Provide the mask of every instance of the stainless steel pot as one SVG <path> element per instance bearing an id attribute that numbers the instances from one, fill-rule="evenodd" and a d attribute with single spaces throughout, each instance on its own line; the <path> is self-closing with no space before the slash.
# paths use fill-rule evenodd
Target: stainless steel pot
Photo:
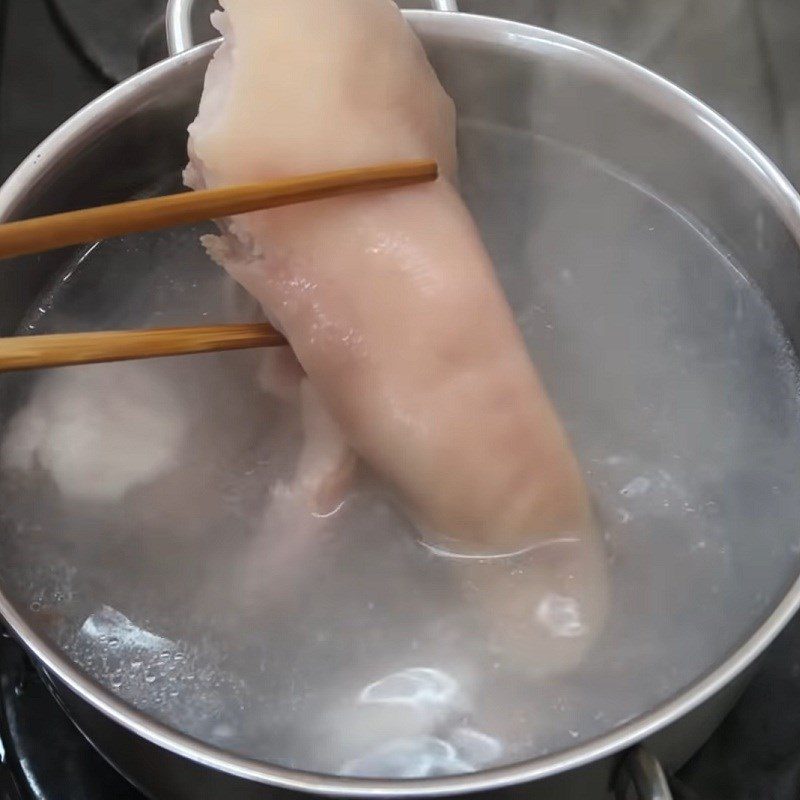
<path id="1" fill-rule="evenodd" d="M 548 136 L 602 158 L 658 193 L 706 228 L 740 263 L 747 264 L 795 342 L 800 342 L 800 198 L 788 182 L 750 141 L 702 103 L 650 72 L 601 49 L 555 33 L 498 19 L 420 10 L 406 12 L 462 114 Z M 94 683 L 35 628 L 28 614 L 5 593 L 0 594 L 0 614 L 44 670 L 64 707 L 102 753 L 145 792 L 159 798 L 259 798 L 308 792 L 344 797 L 391 796 L 438 796 L 488 791 L 529 798 L 601 798 L 615 788 L 618 798 L 668 799 L 669 790 L 657 757 L 668 771 L 681 765 L 713 730 L 738 697 L 758 657 L 800 606 L 800 562 L 790 566 L 791 577 L 754 628 L 742 631 L 741 640 L 725 660 L 676 697 L 609 734 L 566 751 L 521 764 L 465 776 L 408 782 L 355 780 L 307 774 L 238 757 L 207 746 L 146 717 Z M 0 191 L 0 220 L 13 219 L 127 198 L 149 186 L 185 161 L 185 127 L 195 114 L 205 69 L 216 44 L 210 42 L 169 58 L 108 92 L 63 125 L 22 164 Z M 1 332 L 10 334 L 65 254 L 52 253 L 4 265 L 0 274 Z M 168 13 L 171 47 L 177 51 L 191 44 L 188 4 L 173 0 Z M 453 0 L 438 0 L 436 8 L 455 11 Z"/>

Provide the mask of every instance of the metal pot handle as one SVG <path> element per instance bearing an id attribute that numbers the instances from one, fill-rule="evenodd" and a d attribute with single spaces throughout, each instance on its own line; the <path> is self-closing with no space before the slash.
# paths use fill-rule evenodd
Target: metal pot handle
<path id="1" fill-rule="evenodd" d="M 624 759 L 616 775 L 614 789 L 616 800 L 673 800 L 673 796 L 665 773 L 659 761 L 648 751 L 640 746 L 629 752 Z"/>
<path id="2" fill-rule="evenodd" d="M 191 21 L 191 14 L 194 0 L 168 0 L 165 15 L 167 42 L 170 55 L 179 54 L 189 49 L 194 45 Z M 457 0 L 429 0 L 433 10 L 447 12 L 458 12 Z"/>

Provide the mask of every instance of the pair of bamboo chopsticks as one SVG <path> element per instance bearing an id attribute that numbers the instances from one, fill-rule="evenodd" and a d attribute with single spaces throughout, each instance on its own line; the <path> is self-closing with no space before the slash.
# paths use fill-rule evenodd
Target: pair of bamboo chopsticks
<path id="1" fill-rule="evenodd" d="M 184 193 L 93 208 L 0 225 L 0 259 L 39 252 L 131 233 L 147 231 L 360 192 L 406 186 L 435 180 L 439 172 L 434 161 L 411 161 L 292 178 L 260 184 Z M 21 336 L 0 338 L 0 372 L 51 367 L 281 345 L 286 343 L 282 335 L 268 324 L 231 325 Z"/>

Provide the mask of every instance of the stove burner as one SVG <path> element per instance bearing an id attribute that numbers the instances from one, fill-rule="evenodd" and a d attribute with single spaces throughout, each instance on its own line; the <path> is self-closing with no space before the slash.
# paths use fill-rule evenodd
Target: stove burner
<path id="1" fill-rule="evenodd" d="M 0 635 L 0 800 L 79 800 L 144 800 L 143 796 L 113 769 L 105 761 L 80 733 L 56 702 L 43 681 L 21 649 L 6 633 Z"/>

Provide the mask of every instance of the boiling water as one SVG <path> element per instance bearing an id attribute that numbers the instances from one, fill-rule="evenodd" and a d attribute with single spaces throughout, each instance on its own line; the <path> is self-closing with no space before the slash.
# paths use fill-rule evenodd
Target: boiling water
<path id="1" fill-rule="evenodd" d="M 4 379 L 9 418 L 2 451 L 2 584 L 35 624 L 88 673 L 127 702 L 188 734 L 231 751 L 293 767 L 343 774 L 414 777 L 474 770 L 567 748 L 639 716 L 701 676 L 755 628 L 795 575 L 800 533 L 798 374 L 793 352 L 762 295 L 698 228 L 650 194 L 581 153 L 516 133 L 466 124 L 462 129 L 463 184 L 531 351 L 575 443 L 603 523 L 599 548 L 578 554 L 537 551 L 481 573 L 419 546 L 410 523 L 366 475 L 336 515 L 288 531 L 279 485 L 290 478 L 301 435 L 296 412 L 263 395 L 255 379 L 259 353 L 238 353 L 86 368 Z M 37 332 L 242 320 L 253 310 L 202 253 L 196 231 L 185 230 L 103 243 L 69 266 L 26 318 L 23 328 Z M 513 641 L 502 636 L 509 587 L 530 606 L 529 630 Z M 566 570 L 577 585 L 570 594 L 550 591 L 550 570 Z"/>

